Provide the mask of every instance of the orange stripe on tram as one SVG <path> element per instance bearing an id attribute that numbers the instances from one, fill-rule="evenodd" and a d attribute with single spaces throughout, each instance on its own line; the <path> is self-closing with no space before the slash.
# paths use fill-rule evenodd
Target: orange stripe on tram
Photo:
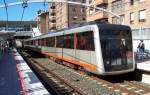
<path id="1" fill-rule="evenodd" d="M 70 58 L 63 58 L 55 55 L 51 53 L 42 52 L 42 54 L 53 57 L 58 59 L 63 60 L 70 63 L 78 65 L 84 67 L 93 71 L 96 71 L 96 66 L 90 64 L 77 61 L 69 59 Z"/>

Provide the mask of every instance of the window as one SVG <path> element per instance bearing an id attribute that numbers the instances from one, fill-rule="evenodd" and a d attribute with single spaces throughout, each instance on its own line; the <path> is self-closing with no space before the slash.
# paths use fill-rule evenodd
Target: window
<path id="1" fill-rule="evenodd" d="M 72 8 L 72 11 L 75 12 L 76 10 L 76 8 Z"/>
<path id="2" fill-rule="evenodd" d="M 130 14 L 130 22 L 131 24 L 134 20 L 134 13 L 132 11 Z"/>
<path id="3" fill-rule="evenodd" d="M 42 39 L 41 40 L 41 46 L 45 46 L 44 38 Z"/>
<path id="4" fill-rule="evenodd" d="M 112 24 L 116 24 L 117 22 L 116 17 L 112 17 Z"/>
<path id="5" fill-rule="evenodd" d="M 92 31 L 89 31 L 80 33 L 75 34 L 77 35 L 77 49 L 84 50 L 94 50 L 94 41 L 93 32 Z"/>
<path id="6" fill-rule="evenodd" d="M 122 24 L 124 24 L 124 17 L 125 19 L 124 15 L 120 15 L 121 23 Z"/>
<path id="7" fill-rule="evenodd" d="M 82 20 L 86 20 L 85 16 L 84 18 L 83 16 Z"/>
<path id="8" fill-rule="evenodd" d="M 89 0 L 89 4 L 93 3 L 94 0 Z"/>
<path id="9" fill-rule="evenodd" d="M 86 0 L 82 0 L 82 3 L 86 3 Z"/>
<path id="10" fill-rule="evenodd" d="M 82 7 L 81 10 L 82 13 L 85 13 L 86 12 L 86 8 L 84 7 Z"/>
<path id="11" fill-rule="evenodd" d="M 142 2 L 146 0 L 144 0 L 139 0 L 139 2 Z"/>
<path id="12" fill-rule="evenodd" d="M 112 2 L 112 9 L 111 7 L 112 11 L 113 12 L 121 12 L 125 10 L 125 0 L 116 0 Z"/>
<path id="13" fill-rule="evenodd" d="M 132 40 L 131 35 L 132 37 L 130 29 L 126 27 L 127 28 L 123 27 L 119 26 L 120 27 L 116 26 L 111 27 L 113 28 L 106 28 L 108 27 L 101 29 L 103 30 L 100 30 L 99 34 L 100 38 L 100 42 L 102 51 L 103 60 L 106 72 L 107 71 L 115 71 L 119 70 L 124 69 L 132 68 L 133 64 L 132 66 L 133 61 L 132 50 L 133 52 L 132 47 Z M 130 52 L 132 54 L 130 55 L 131 54 L 126 54 L 126 52 Z M 125 64 L 126 64 L 126 66 L 122 66 Z M 118 68 L 118 66 L 120 67 L 122 68 Z M 118 60 L 119 59 L 121 60 Z"/>
<path id="14" fill-rule="evenodd" d="M 134 5 L 134 0 L 130 0 L 130 5 Z"/>
<path id="15" fill-rule="evenodd" d="M 64 35 L 64 48 L 69 48 L 73 49 L 74 47 L 74 34 L 67 34 L 69 35 Z"/>
<path id="16" fill-rule="evenodd" d="M 41 46 L 41 39 L 38 39 L 38 45 Z"/>
<path id="17" fill-rule="evenodd" d="M 77 18 L 79 17 L 75 16 L 74 15 L 73 20 L 77 20 Z"/>
<path id="18" fill-rule="evenodd" d="M 55 47 L 55 37 L 49 37 L 51 38 L 47 38 L 47 46 L 51 47 Z"/>
<path id="19" fill-rule="evenodd" d="M 94 13 L 94 8 L 90 7 L 89 12 L 90 15 Z"/>
<path id="20" fill-rule="evenodd" d="M 120 24 L 120 19 L 116 17 L 112 17 L 112 23 L 115 24 Z"/>
<path id="21" fill-rule="evenodd" d="M 63 36 L 61 35 L 62 36 L 57 36 L 56 39 L 57 39 L 56 43 L 56 47 L 61 48 L 63 48 L 63 42 L 64 44 L 63 40 Z"/>
<path id="22" fill-rule="evenodd" d="M 146 10 L 140 10 L 139 13 L 139 21 L 142 22 L 146 20 Z"/>
<path id="23" fill-rule="evenodd" d="M 38 46 L 38 40 L 35 40 L 35 45 Z"/>
<path id="24" fill-rule="evenodd" d="M 46 46 L 46 38 L 43 38 L 42 41 L 43 46 Z"/>

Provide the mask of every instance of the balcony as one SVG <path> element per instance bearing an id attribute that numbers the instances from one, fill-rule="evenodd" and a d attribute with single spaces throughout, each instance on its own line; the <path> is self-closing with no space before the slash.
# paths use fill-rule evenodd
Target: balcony
<path id="1" fill-rule="evenodd" d="M 50 19 L 55 19 L 56 21 L 56 16 L 51 16 Z"/>
<path id="2" fill-rule="evenodd" d="M 87 19 L 89 21 L 94 21 L 98 19 L 108 19 L 108 13 L 100 11 L 98 12 L 97 12 L 93 14 L 88 16 Z"/>
<path id="3" fill-rule="evenodd" d="M 56 27 L 56 23 L 51 23 L 51 27 Z"/>
<path id="4" fill-rule="evenodd" d="M 50 26 L 51 31 L 52 30 L 56 30 L 56 23 L 51 23 Z"/>
<path id="5" fill-rule="evenodd" d="M 56 23 L 56 19 L 51 19 L 52 24 L 53 23 Z"/>
<path id="6" fill-rule="evenodd" d="M 56 6 L 52 5 L 54 6 L 49 7 L 52 9 L 56 9 Z"/>
<path id="7" fill-rule="evenodd" d="M 50 22 L 55 23 L 56 21 L 56 17 L 55 16 L 51 16 L 50 18 Z"/>
<path id="8" fill-rule="evenodd" d="M 95 0 L 95 4 L 97 5 L 98 4 L 108 3 L 108 0 Z"/>

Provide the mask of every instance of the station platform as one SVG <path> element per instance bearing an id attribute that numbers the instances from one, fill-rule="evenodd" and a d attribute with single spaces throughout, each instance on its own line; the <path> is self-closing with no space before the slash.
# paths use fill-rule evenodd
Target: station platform
<path id="1" fill-rule="evenodd" d="M 0 64 L 0 95 L 50 95 L 50 94 L 43 85 L 40 81 L 36 76 L 34 73 L 26 63 L 17 51 L 18 50 L 14 49 L 6 52 L 1 55 Z"/>
<path id="2" fill-rule="evenodd" d="M 150 72 L 150 60 L 147 61 L 136 63 L 137 65 L 137 69 L 144 71 Z"/>

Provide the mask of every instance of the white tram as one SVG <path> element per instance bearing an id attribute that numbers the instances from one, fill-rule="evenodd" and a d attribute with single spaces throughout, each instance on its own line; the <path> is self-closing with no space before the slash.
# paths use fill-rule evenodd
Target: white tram
<path id="1" fill-rule="evenodd" d="M 29 48 L 42 53 L 48 56 L 50 56 L 56 59 L 64 61 L 78 66 L 83 68 L 88 71 L 99 75 L 113 75 L 126 73 L 134 71 L 135 67 L 132 44 L 132 35 L 130 27 L 122 25 L 107 24 L 97 23 L 92 23 L 90 24 L 86 24 L 71 28 L 60 30 L 54 33 L 47 34 L 33 38 L 32 38 L 25 40 L 24 45 L 27 48 Z"/>

